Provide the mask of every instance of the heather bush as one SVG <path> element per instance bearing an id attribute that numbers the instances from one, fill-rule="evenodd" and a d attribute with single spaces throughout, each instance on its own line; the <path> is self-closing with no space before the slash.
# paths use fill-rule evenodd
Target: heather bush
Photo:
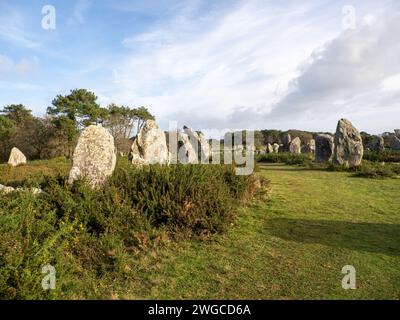
<path id="1" fill-rule="evenodd" d="M 244 204 L 266 186 L 266 182 L 255 176 L 236 176 L 233 165 L 189 165 L 132 167 L 125 159 L 121 159 L 113 175 L 102 190 L 92 190 L 78 180 L 72 186 L 68 185 L 64 174 L 38 175 L 36 182 L 32 176 L 29 184 L 40 186 L 46 193 L 36 196 L 27 192 L 16 192 L 0 196 L 0 299 L 31 299 L 99 297 L 102 289 L 107 296 L 107 286 L 114 281 L 123 281 L 137 264 L 140 256 L 154 250 L 158 250 L 169 241 L 183 237 L 195 237 L 199 240 L 212 238 L 213 234 L 225 231 L 234 219 L 240 205 Z M 41 288 L 42 267 L 49 264 L 57 269 L 57 289 L 46 291 Z M 26 176 L 18 180 L 13 180 L 15 184 L 26 185 Z"/>
<path id="2" fill-rule="evenodd" d="M 256 158 L 257 161 L 261 163 L 282 163 L 290 165 L 305 165 L 311 162 L 311 156 L 308 154 L 296 154 L 288 153 L 284 152 L 286 153 L 271 153 L 262 155 L 258 155 Z"/>

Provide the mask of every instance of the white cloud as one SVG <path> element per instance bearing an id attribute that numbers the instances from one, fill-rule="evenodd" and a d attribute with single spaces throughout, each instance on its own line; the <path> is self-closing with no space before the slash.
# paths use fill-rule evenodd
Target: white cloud
<path id="1" fill-rule="evenodd" d="M 23 58 L 19 61 L 15 61 L 11 58 L 7 56 L 0 54 L 0 79 L 4 78 L 11 79 L 17 77 L 25 77 L 32 74 L 36 73 L 39 69 L 39 61 L 37 57 L 30 58 L 32 59 Z"/>
<path id="2" fill-rule="evenodd" d="M 373 22 L 375 23 L 364 24 L 355 30 L 348 30 L 335 39 L 314 52 L 308 61 L 301 70 L 301 74 L 291 82 L 289 93 L 275 106 L 269 117 L 275 119 L 290 113 L 295 116 L 315 115 L 322 118 L 331 115 L 336 115 L 342 112 L 360 114 L 368 107 L 383 108 L 398 101 L 394 95 L 392 101 L 389 94 L 381 91 L 382 86 L 387 90 L 397 79 L 392 77 L 400 72 L 400 63 L 398 59 L 400 55 L 400 44 L 396 39 L 400 31 L 399 14 L 388 13 Z"/>
<path id="3" fill-rule="evenodd" d="M 383 91 L 400 91 L 400 74 L 396 74 L 396 75 L 389 77 L 383 80 L 381 86 Z"/>
<path id="4" fill-rule="evenodd" d="M 337 34 L 338 29 L 332 29 L 326 24 L 310 33 L 315 17 L 309 16 L 307 22 L 303 19 L 314 7 L 313 2 L 304 2 L 301 6 L 294 4 L 282 7 L 271 4 L 266 6 L 265 2 L 249 1 L 236 6 L 230 11 L 211 12 L 196 19 L 183 19 L 181 15 L 162 26 L 140 35 L 125 39 L 124 44 L 129 45 L 134 49 L 129 57 L 120 61 L 114 71 L 116 83 L 123 89 L 114 96 L 125 102 L 150 105 L 159 117 L 163 119 L 174 117 L 189 124 L 195 122 L 204 127 L 212 123 L 217 124 L 234 110 L 236 115 L 241 114 L 241 120 L 233 115 L 231 125 L 246 125 L 244 109 L 254 114 L 259 110 L 267 111 L 278 101 L 286 90 L 289 81 L 298 73 L 297 68 L 299 63 L 307 58 L 315 47 Z"/>
<path id="5" fill-rule="evenodd" d="M 80 25 L 85 23 L 85 19 L 84 14 L 85 14 L 87 10 L 89 10 L 92 5 L 93 1 L 91 0 L 77 0 L 73 8 L 73 12 L 71 16 L 68 20 L 68 25 L 73 26 Z"/>
<path id="6" fill-rule="evenodd" d="M 0 3 L 0 39 L 29 49 L 40 49 L 40 41 L 35 37 L 31 34 L 26 31 L 25 19 L 23 15 L 5 3 Z"/>

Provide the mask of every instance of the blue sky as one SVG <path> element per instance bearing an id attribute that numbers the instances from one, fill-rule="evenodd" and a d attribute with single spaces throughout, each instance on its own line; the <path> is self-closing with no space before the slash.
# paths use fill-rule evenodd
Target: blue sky
<path id="1" fill-rule="evenodd" d="M 334 131 L 338 118 L 347 117 L 361 130 L 379 133 L 400 127 L 400 43 L 397 38 L 400 33 L 399 1 L 334 1 L 320 0 L 291 1 L 243 0 L 209 1 L 201 0 L 177 1 L 173 0 L 145 1 L 80 0 L 56 1 L 0 0 L 0 106 L 15 103 L 22 103 L 33 109 L 35 114 L 44 115 L 46 109 L 57 94 L 65 94 L 74 88 L 86 88 L 95 92 L 104 106 L 112 102 L 134 106 L 147 105 L 166 130 L 170 120 L 199 129 L 245 129 L 266 128 Z M 56 30 L 44 30 L 41 25 L 44 5 L 53 5 L 56 10 Z M 355 19 L 349 27 L 349 12 L 344 8 L 349 5 L 353 7 Z"/>

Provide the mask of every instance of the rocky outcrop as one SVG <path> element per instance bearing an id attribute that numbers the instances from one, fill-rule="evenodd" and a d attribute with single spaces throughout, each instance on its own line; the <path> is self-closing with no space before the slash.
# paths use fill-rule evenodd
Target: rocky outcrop
<path id="1" fill-rule="evenodd" d="M 315 161 L 321 163 L 327 162 L 331 161 L 333 155 L 334 149 L 334 140 L 333 136 L 326 134 L 320 134 L 316 137 L 315 144 Z"/>
<path id="2" fill-rule="evenodd" d="M 353 126 L 351 122 L 346 119 L 341 119 L 338 123 L 336 132 L 335 136 L 333 162 L 336 164 L 341 165 L 347 167 L 353 167 L 361 165 L 364 150 L 361 136 L 358 130 Z"/>
<path id="3" fill-rule="evenodd" d="M 74 180 L 81 179 L 85 180 L 91 187 L 96 188 L 101 186 L 105 183 L 107 178 L 113 173 L 116 163 L 116 150 L 113 137 L 105 128 L 95 125 L 91 125 L 84 130 L 81 134 L 74 152 L 73 159 L 73 165 L 69 175 L 68 182 L 72 184 Z"/>
<path id="4" fill-rule="evenodd" d="M 25 156 L 18 148 L 14 147 L 11 151 L 8 162 L 8 164 L 14 167 L 19 165 L 22 164 L 26 164 L 27 162 L 27 160 Z"/>
<path id="5" fill-rule="evenodd" d="M 147 120 L 144 125 L 139 132 L 132 145 L 131 150 L 129 157 L 133 164 L 137 165 L 154 164 L 167 164 L 169 160 L 168 150 L 165 133 L 160 129 L 154 120 Z"/>
<path id="6" fill-rule="evenodd" d="M 301 152 L 301 141 L 299 137 L 295 137 L 290 143 L 289 148 L 289 152 L 293 154 L 300 154 Z"/>

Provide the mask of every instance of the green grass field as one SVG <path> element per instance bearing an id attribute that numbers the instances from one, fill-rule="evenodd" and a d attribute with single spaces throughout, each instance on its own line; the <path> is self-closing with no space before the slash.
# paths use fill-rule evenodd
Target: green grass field
<path id="1" fill-rule="evenodd" d="M 62 296 L 66 298 L 115 299 L 400 299 L 400 202 L 399 197 L 400 179 L 370 179 L 351 177 L 351 173 L 311 170 L 299 167 L 276 164 L 260 165 L 262 175 L 271 181 L 270 198 L 266 201 L 261 201 L 241 210 L 239 217 L 227 233 L 214 236 L 211 240 L 205 241 L 184 238 L 166 242 L 162 246 L 145 250 L 129 258 L 122 269 L 124 274 L 118 277 L 104 275 L 101 279 L 81 279 Z M 31 175 L 28 165 L 16 168 L 0 167 L 0 183 L 14 182 Z M 343 290 L 340 282 L 344 276 L 341 272 L 344 265 L 353 265 L 357 272 L 357 290 Z M 41 167 L 47 167 L 46 172 L 52 174 L 52 162 L 37 162 L 31 165 L 39 172 Z M 60 160 L 53 166 L 62 172 L 67 172 L 69 164 Z"/>
<path id="2" fill-rule="evenodd" d="M 236 224 L 228 234 L 218 236 L 210 243 L 186 241 L 172 244 L 153 257 L 145 257 L 133 278 L 115 288 L 115 298 L 194 299 L 400 299 L 400 202 L 398 198 L 400 179 L 375 180 L 350 177 L 350 173 L 316 171 L 281 165 L 262 165 L 262 173 L 272 181 L 271 200 L 265 203 L 259 203 L 244 210 Z M 357 272 L 357 290 L 344 290 L 341 286 L 342 275 L 341 270 L 344 265 L 353 265 Z"/>

